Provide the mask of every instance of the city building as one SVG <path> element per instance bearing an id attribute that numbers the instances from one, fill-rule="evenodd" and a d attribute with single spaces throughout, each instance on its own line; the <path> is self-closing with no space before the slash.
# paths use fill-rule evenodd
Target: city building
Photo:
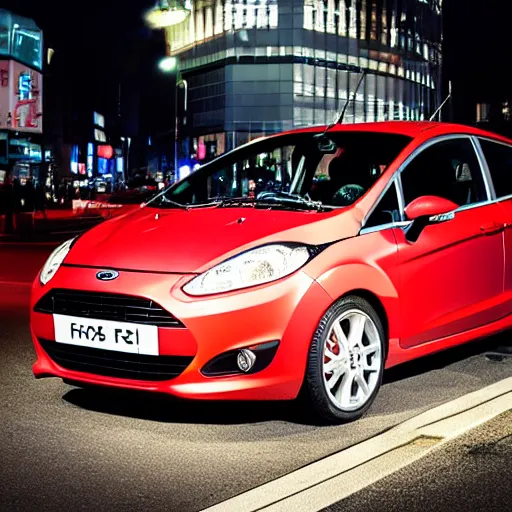
<path id="1" fill-rule="evenodd" d="M 442 0 L 187 0 L 182 7 L 189 15 L 180 23 L 166 28 L 167 55 L 178 57 L 180 85 L 178 89 L 177 113 L 180 163 L 190 155 L 200 161 L 265 134 L 303 126 L 330 123 L 354 91 L 363 70 L 367 72 L 354 101 L 347 107 L 344 122 L 366 122 L 378 120 L 420 120 L 428 118 L 440 103 L 442 24 Z"/>
<path id="2" fill-rule="evenodd" d="M 22 184 L 30 177 L 37 181 L 44 178 L 40 176 L 43 159 L 43 82 L 42 78 L 43 56 L 43 34 L 33 20 L 20 16 L 0 8 L 0 185 L 4 183 L 6 176 L 10 174 L 19 179 Z"/>

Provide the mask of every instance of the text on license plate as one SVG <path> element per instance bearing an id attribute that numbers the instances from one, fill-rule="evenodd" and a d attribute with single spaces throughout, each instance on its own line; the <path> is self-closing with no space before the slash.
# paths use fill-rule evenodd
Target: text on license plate
<path id="1" fill-rule="evenodd" d="M 123 322 L 76 317 L 61 315 L 53 315 L 55 335 L 55 342 L 78 346 L 130 353 L 150 355 L 159 355 L 158 336 L 158 326 L 145 325 Z"/>

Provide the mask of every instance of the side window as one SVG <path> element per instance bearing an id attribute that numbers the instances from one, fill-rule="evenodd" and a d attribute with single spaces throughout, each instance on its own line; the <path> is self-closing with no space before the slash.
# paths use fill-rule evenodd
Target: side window
<path id="1" fill-rule="evenodd" d="M 436 143 L 423 151 L 403 170 L 401 176 L 405 205 L 421 196 L 430 195 L 442 197 L 450 200 L 461 206 L 488 200 L 481 168 L 471 141 L 467 138 L 456 138 Z"/>
<path id="2" fill-rule="evenodd" d="M 502 144 L 480 139 L 480 143 L 486 160 L 488 164 L 491 177 L 493 182 L 497 198 L 512 195 L 512 147 Z"/>
<path id="3" fill-rule="evenodd" d="M 391 223 L 400 221 L 400 214 L 399 207 L 396 184 L 393 182 L 386 192 L 381 198 L 365 224 L 363 228 L 368 228 L 375 227 Z"/>

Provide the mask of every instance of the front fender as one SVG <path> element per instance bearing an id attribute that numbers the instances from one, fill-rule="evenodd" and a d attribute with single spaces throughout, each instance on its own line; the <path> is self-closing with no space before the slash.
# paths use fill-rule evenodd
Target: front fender
<path id="1" fill-rule="evenodd" d="M 397 245 L 391 229 L 356 237 L 339 242 L 326 249 L 309 263 L 304 270 L 321 285 L 334 301 L 354 291 L 362 290 L 375 296 L 381 303 L 385 312 L 388 325 L 390 342 L 399 338 L 400 312 L 400 307 L 398 295 L 398 282 L 399 278 Z"/>

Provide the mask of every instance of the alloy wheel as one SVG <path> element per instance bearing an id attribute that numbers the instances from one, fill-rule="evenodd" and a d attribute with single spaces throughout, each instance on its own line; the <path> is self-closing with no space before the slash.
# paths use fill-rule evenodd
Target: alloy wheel
<path id="1" fill-rule="evenodd" d="M 343 411 L 354 411 L 364 407 L 379 384 L 382 370 L 382 344 L 379 332 L 373 320 L 365 313 L 358 309 L 351 309 L 342 313 L 334 320 L 323 345 L 323 358 L 322 371 L 325 389 L 329 398 L 335 407 Z"/>

